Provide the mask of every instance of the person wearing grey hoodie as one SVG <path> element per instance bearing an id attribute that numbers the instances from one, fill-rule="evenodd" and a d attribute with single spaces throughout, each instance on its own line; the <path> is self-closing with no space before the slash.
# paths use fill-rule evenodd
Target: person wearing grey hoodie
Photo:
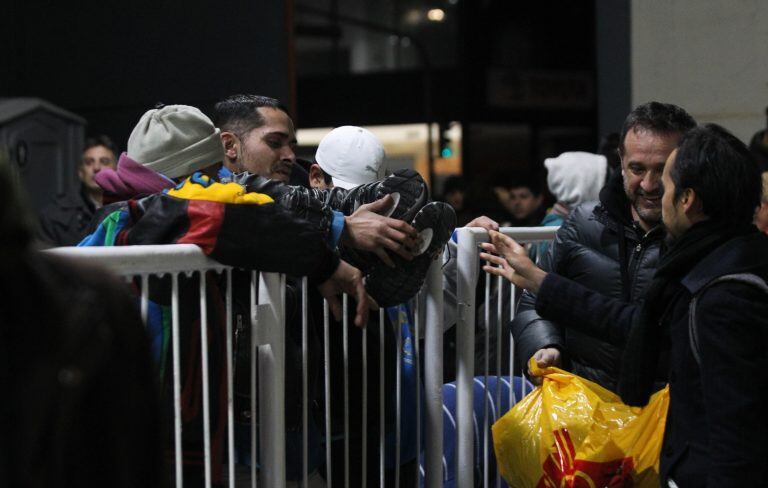
<path id="1" fill-rule="evenodd" d="M 606 156 L 584 152 L 576 151 L 563 153 L 554 158 L 547 158 L 544 162 L 547 172 L 547 182 L 549 190 L 556 199 L 555 203 L 545 216 L 541 224 L 543 226 L 559 227 L 569 215 L 572 208 L 580 204 L 599 200 L 599 193 L 605 182 L 608 172 L 608 165 Z M 550 242 L 543 242 L 531 248 L 529 255 L 534 262 L 538 262 L 546 253 L 550 246 Z"/>

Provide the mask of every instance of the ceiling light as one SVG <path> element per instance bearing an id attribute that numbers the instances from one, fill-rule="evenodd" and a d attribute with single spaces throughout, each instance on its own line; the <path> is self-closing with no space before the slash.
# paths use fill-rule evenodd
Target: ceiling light
<path id="1" fill-rule="evenodd" d="M 427 13 L 427 17 L 430 21 L 437 22 L 441 22 L 444 20 L 445 16 L 445 11 L 441 9 L 437 8 L 438 9 L 430 9 Z"/>

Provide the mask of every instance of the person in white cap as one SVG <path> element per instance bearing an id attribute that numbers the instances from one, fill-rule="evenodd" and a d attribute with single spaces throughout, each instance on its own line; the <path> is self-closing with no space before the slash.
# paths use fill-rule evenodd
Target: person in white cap
<path id="1" fill-rule="evenodd" d="M 383 165 L 385 153 L 382 143 L 374 134 L 365 128 L 354 126 L 342 126 L 334 129 L 321 139 L 315 157 L 316 163 L 310 166 L 309 171 L 310 185 L 315 188 L 338 187 L 350 189 L 360 185 L 375 181 L 383 177 Z M 330 186 L 327 179 L 330 178 Z"/>

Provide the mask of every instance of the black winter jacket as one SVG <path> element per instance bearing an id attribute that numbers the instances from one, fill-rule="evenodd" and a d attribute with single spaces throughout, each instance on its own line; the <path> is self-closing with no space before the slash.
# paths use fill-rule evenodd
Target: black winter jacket
<path id="1" fill-rule="evenodd" d="M 540 263 L 542 269 L 573 280 L 607 296 L 630 302 L 640 302 L 656 268 L 663 234 L 660 226 L 645 233 L 637 223 L 632 221 L 629 202 L 624 192 L 621 175 L 617 172 L 601 191 L 599 203 L 587 203 L 574 208 L 566 222 L 561 227 L 552 246 Z M 555 322 L 542 319 L 535 309 L 537 296 L 526 291 L 522 297 L 511 329 L 522 361 L 527 361 L 537 350 L 547 347 L 555 347 L 562 351 L 565 369 L 615 391 L 622 349 L 619 344 L 612 344 L 608 337 L 598 338 L 586 334 L 569 325 L 568 319 Z M 555 288 L 553 296 L 543 297 L 551 301 L 562 299 Z"/>
<path id="2" fill-rule="evenodd" d="M 73 246 L 78 244 L 87 233 L 88 227 L 96 211 L 95 206 L 86 195 L 85 188 L 81 185 L 77 192 L 63 195 L 44 207 L 40 213 L 39 218 L 38 238 L 47 246 Z"/>
<path id="3" fill-rule="evenodd" d="M 757 233 L 733 239 L 714 251 L 697 265 L 682 281 L 682 290 L 670 306 L 665 322 L 669 323 L 671 343 L 669 379 L 670 385 L 670 404 L 660 465 L 661 478 L 672 477 L 680 487 L 717 487 L 766 486 L 764 466 L 768 458 L 768 422 L 765 412 L 765 397 L 768 386 L 768 295 L 753 285 L 731 281 L 720 282 L 707 287 L 716 277 L 747 272 L 768 280 L 768 237 Z M 696 361 L 689 333 L 689 304 L 692 296 L 697 296 L 697 301 L 694 327 L 700 363 Z"/>
<path id="4" fill-rule="evenodd" d="M 664 487 L 670 477 L 681 487 L 750 487 L 765 486 L 764 465 L 768 457 L 768 421 L 765 415 L 765 395 L 768 385 L 768 295 L 753 285 L 735 281 L 713 282 L 722 276 L 749 273 L 768 281 L 768 237 L 756 233 L 734 238 L 717 248 L 695 266 L 681 281 L 660 322 L 669 332 L 669 366 L 670 402 L 660 463 L 660 478 Z M 571 310 L 555 301 L 538 301 L 537 308 L 548 315 L 572 317 L 575 326 L 594 332 L 600 330 L 616 344 L 625 343 L 631 325 L 638 319 L 641 306 L 606 297 L 555 274 L 549 274 L 539 290 L 547 294 L 559 289 L 570 300 L 581 300 L 586 306 Z M 696 296 L 695 321 L 689 322 L 690 302 Z M 599 321 L 589 319 L 595 312 L 600 314 Z M 692 326 L 696 333 L 696 341 L 690 340 Z M 694 354 L 694 347 L 699 356 L 698 362 Z"/>

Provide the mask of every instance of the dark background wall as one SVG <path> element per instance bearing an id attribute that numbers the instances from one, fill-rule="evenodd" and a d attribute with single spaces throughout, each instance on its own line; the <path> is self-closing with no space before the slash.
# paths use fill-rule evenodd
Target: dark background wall
<path id="1" fill-rule="evenodd" d="M 266 94 L 289 100 L 291 93 L 289 38 L 290 13 L 282 0 L 191 2 L 163 0 L 95 3 L 45 2 L 38 0 L 11 0 L 4 2 L 4 11 L 0 18 L 0 39 L 3 49 L 0 83 L 0 96 L 32 96 L 44 98 L 84 117 L 89 121 L 88 133 L 107 133 L 124 149 L 130 131 L 142 113 L 159 102 L 167 104 L 184 103 L 207 109 L 225 95 L 242 92 Z"/>

